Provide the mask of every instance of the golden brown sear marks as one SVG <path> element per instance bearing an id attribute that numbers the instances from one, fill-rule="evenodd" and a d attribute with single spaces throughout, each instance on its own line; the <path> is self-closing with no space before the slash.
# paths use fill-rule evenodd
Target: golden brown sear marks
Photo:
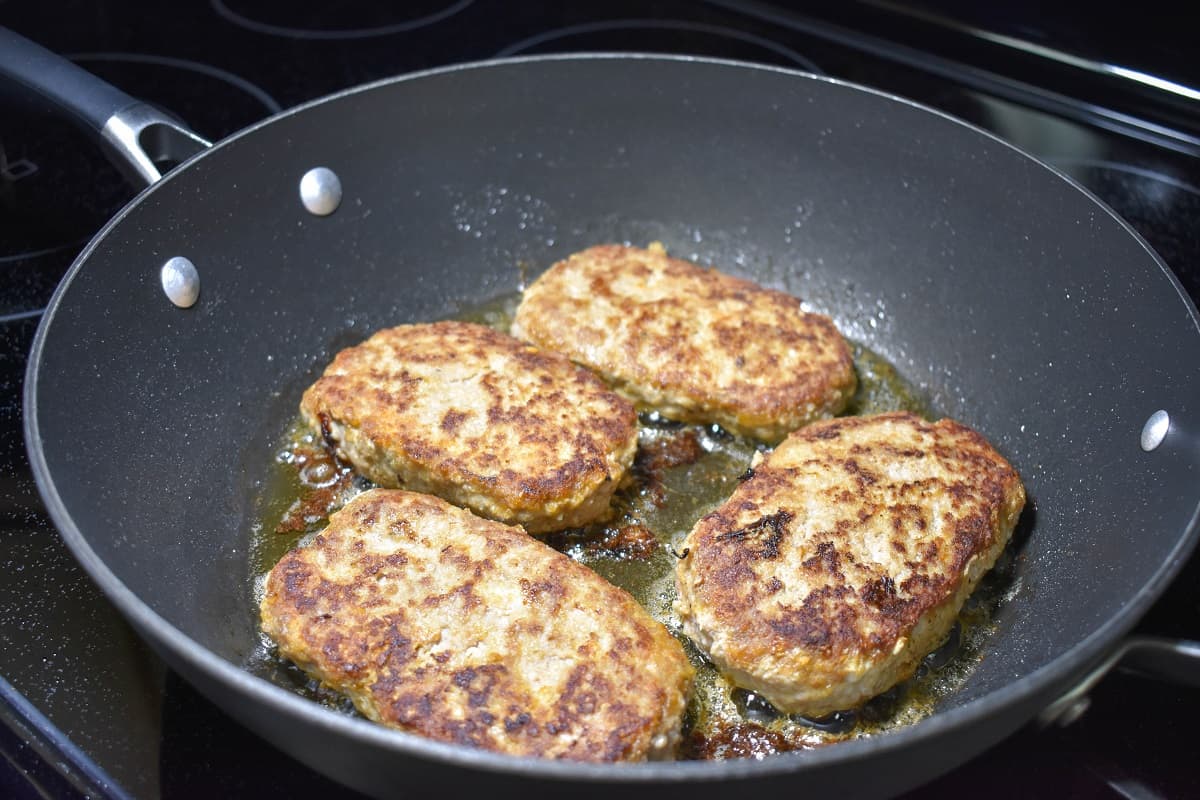
<path id="1" fill-rule="evenodd" d="M 302 397 L 301 412 L 308 424 L 321 431 L 331 449 L 377 485 L 432 493 L 490 518 L 524 526 L 530 534 L 575 527 L 606 516 L 613 492 L 632 462 L 637 443 L 637 421 L 633 405 L 605 387 L 601 381 L 560 354 L 541 350 L 483 325 L 458 322 L 405 325 L 380 331 L 358 346 L 341 351 L 322 376 Z"/>
<path id="2" fill-rule="evenodd" d="M 660 244 L 647 249 L 602 244 L 582 251 L 554 265 L 527 289 L 515 317 L 512 333 L 544 348 L 559 351 L 601 375 L 620 393 L 673 419 L 699 423 L 717 423 L 731 431 L 773 442 L 814 419 L 832 416 L 843 409 L 855 391 L 856 379 L 849 347 L 828 317 L 803 311 L 797 298 L 666 255 Z"/>
<path id="3" fill-rule="evenodd" d="M 854 707 L 907 678 L 948 633 L 964 601 L 1006 545 L 1026 499 L 1020 477 L 980 434 L 950 419 L 932 423 L 906 412 L 820 421 L 795 432 L 761 461 L 725 503 L 699 521 L 685 540 L 688 556 L 677 564 L 678 610 L 685 631 L 735 683 L 762 695 L 783 712 L 815 717 Z"/>
<path id="4" fill-rule="evenodd" d="M 672 756 L 679 740 L 681 719 L 694 673 L 679 643 L 624 591 L 517 528 L 480 518 L 431 496 L 396 490 L 373 489 L 358 496 L 330 518 L 329 526 L 308 545 L 288 553 L 270 572 L 261 606 L 262 629 L 278 644 L 279 652 L 325 684 L 349 696 L 364 715 L 380 723 L 434 739 L 516 755 L 591 761 L 632 761 Z"/>

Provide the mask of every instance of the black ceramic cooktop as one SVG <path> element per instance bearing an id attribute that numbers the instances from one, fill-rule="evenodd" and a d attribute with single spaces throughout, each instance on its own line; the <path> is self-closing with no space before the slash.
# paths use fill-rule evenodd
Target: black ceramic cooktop
<path id="1" fill-rule="evenodd" d="M 798 68 L 870 85 L 944 110 L 982 126 L 1043 158 L 1105 200 L 1156 248 L 1195 301 L 1200 293 L 1200 116 L 1187 87 L 1198 83 L 1187 59 L 1177 57 L 1178 31 L 1120 36 L 1119 21 L 1100 15 L 1071 22 L 1020 4 L 970 19 L 955 16 L 948 4 L 821 3 L 689 2 L 526 4 L 463 0 L 302 4 L 255 0 L 99 3 L 0 1 L 0 22 L 172 113 L 212 141 L 287 107 L 352 85 L 422 68 L 501 55 L 587 50 L 696 53 Z M 21 431 L 20 397 L 26 354 L 43 306 L 82 245 L 135 193 L 85 135 L 0 87 L 0 720 L 0 797 L 118 797 L 355 796 L 255 738 L 194 692 L 145 648 L 74 563 L 44 514 L 27 465 Z M 1067 728 L 1027 728 L 989 752 L 915 793 L 920 796 L 1077 798 L 1196 796 L 1191 723 L 1200 713 L 1200 692 L 1116 673 L 1094 690 L 1088 713 Z M 1200 637 L 1200 564 L 1195 557 L 1138 630 L 1159 635 Z M 1132 64 L 1133 78 L 1098 66 Z"/>

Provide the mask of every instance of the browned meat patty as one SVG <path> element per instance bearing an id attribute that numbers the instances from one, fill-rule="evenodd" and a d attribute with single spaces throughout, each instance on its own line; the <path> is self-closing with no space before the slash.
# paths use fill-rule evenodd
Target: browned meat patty
<path id="1" fill-rule="evenodd" d="M 378 332 L 360 345 L 341 351 L 319 380 L 304 393 L 300 409 L 307 422 L 322 433 L 337 455 L 378 485 L 432 493 L 493 519 L 521 525 L 532 534 L 580 526 L 606 515 L 613 492 L 631 464 L 637 444 L 637 421 L 634 406 L 561 354 L 539 350 L 508 335 L 480 325 L 457 322 L 405 325 Z"/>
<path id="2" fill-rule="evenodd" d="M 1026 499 L 1019 474 L 977 433 L 950 419 L 931 424 L 912 414 L 899 412 L 867 417 L 849 417 L 815 423 L 792 434 L 752 469 L 753 473 L 725 503 L 699 521 L 686 539 L 687 556 L 677 564 L 678 610 L 684 630 L 734 683 L 758 693 L 784 712 L 816 717 L 856 706 L 911 675 L 921 659 L 945 638 L 964 602 L 1006 545 Z"/>
<path id="3" fill-rule="evenodd" d="M 668 256 L 659 245 L 647 249 L 601 244 L 559 261 L 527 288 L 516 315 L 512 333 L 544 348 L 563 352 L 573 360 L 597 372 L 620 393 L 671 418 L 696 423 L 715 422 L 732 431 L 773 442 L 812 420 L 834 415 L 843 409 L 857 388 L 850 350 L 828 316 L 804 312 L 798 298 Z"/>
<path id="4" fill-rule="evenodd" d="M 427 737 L 517 755 L 589 761 L 634 761 L 669 756 L 674 752 L 693 672 L 679 642 L 622 590 L 519 529 L 484 519 L 428 495 L 378 488 L 360 495 L 331 517 L 329 526 L 307 546 L 289 552 L 270 572 L 261 606 L 262 627 L 285 656 L 327 685 L 349 696 L 364 715 L 378 722 Z"/>

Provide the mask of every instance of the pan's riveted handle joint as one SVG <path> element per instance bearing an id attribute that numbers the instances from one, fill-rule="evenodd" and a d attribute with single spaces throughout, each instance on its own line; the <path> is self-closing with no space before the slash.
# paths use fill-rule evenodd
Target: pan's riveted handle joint
<path id="1" fill-rule="evenodd" d="M 166 114 L 147 104 L 138 102 L 122 109 L 109 118 L 100 132 L 103 141 L 108 147 L 110 157 L 130 181 L 151 186 L 162 178 L 162 164 L 182 162 L 189 157 L 210 147 L 209 143 Z"/>
<path id="2" fill-rule="evenodd" d="M 301 179 L 299 187 L 301 201 L 306 210 L 317 216 L 329 216 L 339 207 L 342 197 L 342 189 L 339 177 L 328 167 L 315 167 L 306 172 Z"/>

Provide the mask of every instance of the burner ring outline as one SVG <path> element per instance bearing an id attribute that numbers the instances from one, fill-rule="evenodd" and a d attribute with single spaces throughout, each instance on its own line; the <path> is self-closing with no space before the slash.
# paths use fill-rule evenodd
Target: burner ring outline
<path id="1" fill-rule="evenodd" d="M 728 27 L 682 20 L 669 20 L 624 18 L 571 25 L 536 34 L 504 47 L 494 55 L 498 58 L 518 55 L 531 48 L 558 39 L 575 35 L 632 29 L 671 30 L 710 34 L 720 36 L 765 48 L 796 63 L 806 70 L 818 74 L 825 74 L 812 60 L 794 50 L 765 37 Z"/>
<path id="2" fill-rule="evenodd" d="M 237 26 L 262 34 L 288 38 L 316 40 L 344 40 L 384 36 L 411 31 L 434 24 L 457 14 L 473 4 L 475 0 L 460 0 L 441 10 L 428 15 L 403 22 L 375 27 L 325 31 L 317 29 L 293 28 L 258 21 L 237 12 L 230 8 L 224 0 L 211 0 L 211 6 L 218 15 Z"/>
<path id="3" fill-rule="evenodd" d="M 167 56 L 117 52 L 84 52 L 66 56 L 73 62 L 95 61 L 100 62 L 123 62 L 161 65 L 194 72 L 225 82 L 241 90 L 261 103 L 272 115 L 283 111 L 282 105 L 263 89 L 234 73 L 202 62 Z"/>

